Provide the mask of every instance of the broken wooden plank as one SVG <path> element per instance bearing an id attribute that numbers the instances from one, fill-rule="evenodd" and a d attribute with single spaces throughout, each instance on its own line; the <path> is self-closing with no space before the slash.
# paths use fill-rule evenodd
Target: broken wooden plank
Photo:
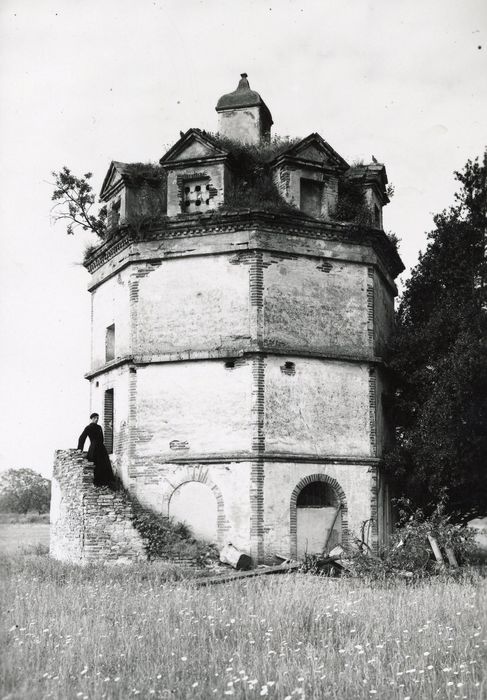
<path id="1" fill-rule="evenodd" d="M 324 546 L 322 550 L 322 554 L 324 555 L 328 547 L 332 534 L 334 528 L 342 507 L 342 504 L 340 503 L 337 508 L 334 517 L 333 521 L 329 530 L 327 536 Z"/>
<path id="2" fill-rule="evenodd" d="M 427 537 L 432 550 L 436 560 L 440 566 L 444 567 L 445 565 L 444 560 L 442 555 L 437 541 L 435 538 L 428 534 Z"/>
<path id="3" fill-rule="evenodd" d="M 450 565 L 454 568 L 459 568 L 459 566 L 455 555 L 453 549 L 449 547 L 445 547 L 445 552 L 447 556 Z"/>
<path id="4" fill-rule="evenodd" d="M 249 571 L 231 572 L 222 575 L 211 577 L 196 579 L 193 582 L 198 586 L 207 586 L 222 583 L 265 575 L 296 572 L 301 566 L 298 562 L 289 564 L 272 566 L 260 569 L 254 569 Z"/>

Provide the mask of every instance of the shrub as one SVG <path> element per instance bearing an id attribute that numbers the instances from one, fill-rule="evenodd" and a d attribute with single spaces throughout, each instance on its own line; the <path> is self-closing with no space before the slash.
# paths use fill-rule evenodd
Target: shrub
<path id="1" fill-rule="evenodd" d="M 362 184 L 360 180 L 352 180 L 341 178 L 338 184 L 338 200 L 336 209 L 333 215 L 333 219 L 337 221 L 348 222 L 364 226 L 370 226 L 371 222 L 371 212 L 365 201 L 365 195 Z"/>
<path id="2" fill-rule="evenodd" d="M 198 565 L 218 558 L 218 551 L 214 545 L 194 538 L 188 526 L 183 523 L 179 523 L 168 517 L 164 517 L 145 507 L 126 491 L 124 496 L 130 501 L 132 508 L 132 520 L 135 527 L 143 539 L 145 550 L 149 561 L 156 559 L 192 559 Z"/>
<path id="3" fill-rule="evenodd" d="M 377 557 L 361 548 L 351 556 L 351 570 L 357 575 L 373 578 L 384 578 L 388 576 L 411 574 L 413 578 L 437 574 L 439 568 L 433 556 L 427 535 L 436 539 L 441 549 L 450 548 L 461 565 L 470 563 L 475 556 L 475 533 L 464 525 L 455 523 L 453 515 L 446 512 L 445 500 L 443 497 L 428 516 L 420 509 L 412 510 L 410 503 L 407 499 L 399 499 L 397 503 L 399 507 L 399 521 L 388 546 L 383 548 Z"/>

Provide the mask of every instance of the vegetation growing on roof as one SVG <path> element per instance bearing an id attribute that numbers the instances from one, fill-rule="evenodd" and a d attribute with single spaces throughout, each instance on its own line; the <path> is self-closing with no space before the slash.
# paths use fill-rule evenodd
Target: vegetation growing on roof
<path id="1" fill-rule="evenodd" d="M 144 183 L 153 184 L 159 186 L 165 184 L 166 180 L 166 172 L 159 164 L 150 162 L 137 162 L 133 163 L 127 164 L 124 174 L 129 181 L 130 184 L 136 187 L 141 187 Z"/>
<path id="2" fill-rule="evenodd" d="M 399 245 L 401 241 L 401 239 L 394 232 L 388 231 L 387 230 L 386 235 L 390 242 L 394 247 L 397 253 L 398 251 L 399 253 Z"/>
<path id="3" fill-rule="evenodd" d="M 122 227 L 118 225 L 109 226 L 107 205 L 100 206 L 96 214 L 96 196 L 91 185 L 92 173 L 86 173 L 80 177 L 75 176 L 68 167 L 64 166 L 57 172 L 53 172 L 54 182 L 52 200 L 56 202 L 52 210 L 52 220 L 67 222 L 66 232 L 72 236 L 78 228 L 85 232 L 90 231 L 103 241 L 118 236 Z M 126 165 L 124 175 L 129 186 L 137 190 L 137 196 L 132 199 L 130 212 L 123 226 L 134 238 L 140 238 L 144 233 L 165 218 L 166 173 L 159 164 L 138 162 Z M 99 242 L 87 246 L 84 253 L 84 263 L 88 260 L 99 246 Z"/>
<path id="4" fill-rule="evenodd" d="M 231 164 L 235 179 L 226 195 L 222 210 L 257 209 L 267 211 L 297 214 L 299 210 L 285 201 L 280 194 L 274 182 L 271 172 L 271 163 L 279 156 L 301 140 L 297 138 L 274 136 L 268 143 L 250 144 L 232 140 L 219 134 L 208 134 L 215 145 L 229 152 Z"/>
<path id="5" fill-rule="evenodd" d="M 366 202 L 364 189 L 361 180 L 353 180 L 344 178 L 340 178 L 338 185 L 338 200 L 336 209 L 332 216 L 333 220 L 352 223 L 362 226 L 370 226 L 371 222 L 371 212 Z"/>
<path id="6" fill-rule="evenodd" d="M 247 163 L 250 165 L 270 163 L 282 154 L 300 142 L 302 139 L 298 137 L 283 136 L 275 135 L 267 142 L 256 144 L 249 144 L 233 140 L 218 133 L 208 133 L 208 135 L 215 145 L 229 152 L 233 160 L 237 163 L 243 165 Z"/>

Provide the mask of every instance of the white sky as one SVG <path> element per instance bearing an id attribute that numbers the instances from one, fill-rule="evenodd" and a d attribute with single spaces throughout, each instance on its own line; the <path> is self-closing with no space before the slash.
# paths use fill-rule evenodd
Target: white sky
<path id="1" fill-rule="evenodd" d="M 385 164 L 397 193 L 385 212 L 385 228 L 399 234 L 403 259 L 407 267 L 416 264 L 418 250 L 425 247 L 425 232 L 432 228 L 432 214 L 453 203 L 454 171 L 462 168 L 467 159 L 482 154 L 487 142 L 487 2 L 483 0 L 267 0 L 83 0 L 2 0 L 0 7 L 0 237 L 1 420 L 0 469 L 30 467 L 50 476 L 53 453 L 56 448 L 74 447 L 89 412 L 88 383 L 82 376 L 89 369 L 90 319 L 87 271 L 79 264 L 88 236 L 68 237 L 60 224 L 50 225 L 50 172 L 67 164 L 77 175 L 91 170 L 98 191 L 111 159 L 126 161 L 154 161 L 191 126 L 216 131 L 217 117 L 214 107 L 219 96 L 236 88 L 240 72 L 248 72 L 251 87 L 261 93 L 274 118 L 273 133 L 303 137 L 316 130 L 347 160 L 376 158 Z"/>

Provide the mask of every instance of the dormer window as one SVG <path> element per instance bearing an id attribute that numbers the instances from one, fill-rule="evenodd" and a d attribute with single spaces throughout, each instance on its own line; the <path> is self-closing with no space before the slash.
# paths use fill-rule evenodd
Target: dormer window
<path id="1" fill-rule="evenodd" d="M 188 180 L 183 182 L 183 194 L 182 211 L 185 213 L 197 213 L 209 210 L 210 200 L 210 189 L 209 178 L 204 179 L 194 180 Z"/>

